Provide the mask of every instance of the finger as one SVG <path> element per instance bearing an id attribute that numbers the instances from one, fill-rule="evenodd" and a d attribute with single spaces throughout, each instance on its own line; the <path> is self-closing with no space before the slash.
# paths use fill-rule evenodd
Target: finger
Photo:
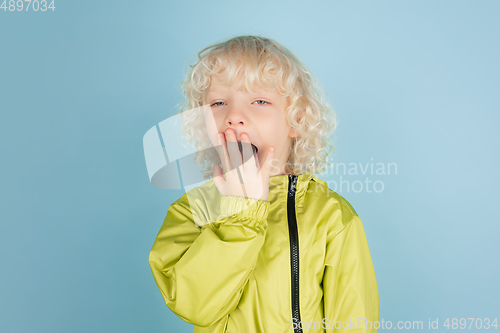
<path id="1" fill-rule="evenodd" d="M 257 168 L 256 167 L 255 160 L 254 156 L 256 156 L 256 153 L 255 153 L 253 148 L 248 134 L 246 133 L 242 133 L 241 136 L 242 149 L 243 157 L 243 169 L 244 169 L 251 172 L 255 172 Z"/>
<path id="2" fill-rule="evenodd" d="M 219 152 L 220 161 L 221 159 L 221 164 L 227 174 L 230 170 L 230 166 L 229 157 L 227 149 L 225 142 L 225 137 L 224 133 L 219 133 L 218 135 L 219 143 L 217 149 L 218 154 Z"/>
<path id="3" fill-rule="evenodd" d="M 229 157 L 229 159 L 232 169 L 238 169 L 242 164 L 242 159 L 238 143 L 236 139 L 235 132 L 231 129 L 227 129 L 225 133 L 226 133 L 227 149 Z"/>
<path id="4" fill-rule="evenodd" d="M 222 156 L 221 160 L 224 160 L 223 165 L 225 169 L 225 175 L 227 180 L 233 183 L 240 182 L 241 184 L 241 177 L 240 179 L 238 168 L 235 167 L 231 160 L 230 148 L 233 143 L 232 142 L 228 143 L 226 140 L 226 135 L 222 131 L 220 140 L 221 140 L 220 145 L 222 152 Z"/>
<path id="5" fill-rule="evenodd" d="M 255 166 L 258 172 L 259 170 L 260 172 L 260 165 L 259 160 L 258 153 L 256 153 L 254 154 L 255 160 Z"/>

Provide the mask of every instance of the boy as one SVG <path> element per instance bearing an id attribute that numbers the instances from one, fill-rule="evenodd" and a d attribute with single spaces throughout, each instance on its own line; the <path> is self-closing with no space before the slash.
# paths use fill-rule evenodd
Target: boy
<path id="1" fill-rule="evenodd" d="M 287 49 L 270 39 L 252 36 L 240 36 L 204 49 L 211 51 L 201 57 L 184 83 L 188 108 L 200 107 L 200 113 L 186 116 L 183 128 L 187 137 L 196 141 L 197 147 L 217 149 L 200 149 L 196 161 L 210 162 L 205 177 L 213 176 L 213 180 L 189 191 L 170 205 L 164 222 L 151 249 L 149 260 L 154 278 L 168 307 L 183 320 L 194 325 L 194 333 L 209 332 L 377 332 L 379 316 L 379 299 L 374 269 L 361 220 L 350 203 L 313 175 L 325 165 L 325 147 L 330 144 L 326 136 L 334 121 L 329 122 L 327 116 L 334 113 L 322 100 L 307 68 Z"/>

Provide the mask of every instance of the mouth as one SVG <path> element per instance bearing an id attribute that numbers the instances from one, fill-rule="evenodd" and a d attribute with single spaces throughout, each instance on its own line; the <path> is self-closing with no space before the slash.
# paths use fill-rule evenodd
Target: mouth
<path id="1" fill-rule="evenodd" d="M 251 146 L 254 154 L 256 154 L 258 151 L 258 147 L 257 147 L 252 143 L 251 142 Z M 243 146 L 241 142 L 239 140 L 238 142 L 238 147 L 240 152 L 244 151 L 243 150 Z"/>

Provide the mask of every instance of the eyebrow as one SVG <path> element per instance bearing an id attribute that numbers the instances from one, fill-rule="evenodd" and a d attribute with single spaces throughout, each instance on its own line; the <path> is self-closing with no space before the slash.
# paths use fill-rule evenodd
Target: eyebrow
<path id="1" fill-rule="evenodd" d="M 258 90 L 254 90 L 256 91 L 255 95 L 263 94 L 270 97 L 272 96 L 268 96 L 274 93 L 273 92 L 273 91 L 268 91 L 259 88 Z M 208 91 L 206 94 L 207 97 L 210 94 L 226 93 L 224 92 L 226 91 Z M 246 91 L 244 91 L 248 93 L 250 92 Z"/>

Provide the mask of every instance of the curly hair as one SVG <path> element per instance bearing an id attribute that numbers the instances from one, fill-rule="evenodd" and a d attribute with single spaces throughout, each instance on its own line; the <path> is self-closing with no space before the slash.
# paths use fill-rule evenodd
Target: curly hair
<path id="1" fill-rule="evenodd" d="M 285 168 L 288 173 L 295 175 L 308 171 L 312 173 L 321 173 L 328 164 L 326 157 L 335 150 L 328 135 L 331 131 L 332 136 L 337 124 L 336 113 L 323 99 L 323 92 L 316 78 L 300 60 L 290 51 L 272 39 L 256 36 L 237 36 L 226 41 L 208 46 L 199 52 L 197 64 L 189 65 L 191 69 L 181 84 L 185 103 L 177 114 L 184 119 L 182 126 L 183 136 L 190 143 L 194 140 L 197 151 L 194 161 L 201 166 L 209 165 L 202 171 L 206 180 L 212 176 L 216 165 L 220 164 L 220 158 L 213 147 L 207 134 L 204 130 L 205 122 L 200 109 L 205 103 L 206 94 L 211 82 L 211 76 L 219 74 L 227 69 L 227 77 L 223 84 L 230 85 L 239 74 L 244 74 L 240 86 L 244 83 L 246 91 L 250 91 L 256 79 L 260 87 L 275 87 L 278 93 L 288 98 L 289 105 L 285 112 L 289 126 L 299 134 L 293 138 Z M 184 112 L 198 108 L 199 112 Z"/>

